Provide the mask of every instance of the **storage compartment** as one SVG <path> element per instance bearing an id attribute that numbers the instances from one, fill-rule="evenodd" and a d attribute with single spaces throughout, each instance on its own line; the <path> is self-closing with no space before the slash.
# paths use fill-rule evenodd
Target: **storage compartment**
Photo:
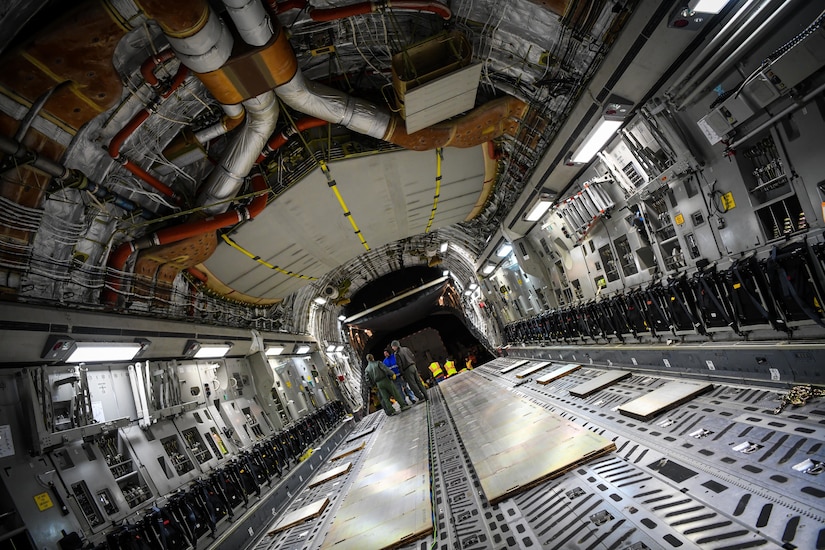
<path id="1" fill-rule="evenodd" d="M 438 34 L 393 55 L 392 62 L 393 86 L 401 115 L 406 121 L 407 132 L 411 133 L 466 111 L 474 107 L 481 69 L 481 64 L 470 65 L 472 49 L 465 35 L 457 30 Z"/>

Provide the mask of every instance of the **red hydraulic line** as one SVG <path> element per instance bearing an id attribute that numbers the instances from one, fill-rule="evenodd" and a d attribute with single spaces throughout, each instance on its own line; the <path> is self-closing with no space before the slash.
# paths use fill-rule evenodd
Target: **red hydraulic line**
<path id="1" fill-rule="evenodd" d="M 281 132 L 272 136 L 255 162 L 258 163 L 263 162 L 267 156 L 278 149 L 285 144 L 290 137 L 295 134 L 309 129 L 327 125 L 329 121 L 313 117 L 305 117 L 295 122 L 295 127 L 289 126 Z"/>
<path id="2" fill-rule="evenodd" d="M 161 64 L 174 58 L 175 54 L 173 50 L 167 49 L 156 55 L 151 56 L 144 61 L 141 66 L 140 71 L 146 83 L 155 88 L 159 85 L 159 81 L 153 71 Z"/>
<path id="3" fill-rule="evenodd" d="M 309 15 L 313 21 L 325 22 L 337 20 L 357 15 L 363 15 L 386 9 L 393 10 L 405 10 L 429 12 L 438 15 L 448 21 L 452 16 L 450 8 L 440 2 L 423 0 L 396 0 L 383 2 L 364 2 L 341 7 L 324 9 L 310 8 Z M 269 7 L 277 13 L 281 13 L 291 9 L 303 9 L 307 7 L 307 0 L 287 0 L 282 3 L 278 3 L 274 0 L 269 0 Z"/>
<path id="4" fill-rule="evenodd" d="M 136 114 L 111 140 L 108 149 L 110 156 L 121 163 L 130 172 L 166 196 L 171 198 L 178 203 L 181 201 L 180 197 L 168 186 L 126 157 L 120 154 L 120 150 L 124 143 L 151 115 L 151 107 L 147 107 Z M 163 99 L 168 97 L 182 85 L 188 75 L 188 70 L 185 66 L 181 65 L 167 90 L 160 94 Z M 148 60 L 142 66 L 141 70 L 143 73 L 143 66 L 147 65 Z M 166 52 L 172 52 L 166 49 L 161 55 Z M 149 70 L 153 79 L 154 74 Z M 155 59 L 159 57 L 149 59 Z"/>
<path id="5" fill-rule="evenodd" d="M 187 67 L 181 64 L 178 70 L 170 84 L 169 88 L 160 94 L 163 99 L 167 98 L 176 90 L 181 86 L 189 74 L 189 71 Z"/>
<path id="6" fill-rule="evenodd" d="M 270 0 L 269 3 L 270 8 L 277 13 L 282 13 L 288 11 L 292 9 L 304 9 L 307 4 L 307 0 L 288 0 L 279 3 L 274 0 Z"/>
<path id="7" fill-rule="evenodd" d="M 203 283 L 207 283 L 208 279 L 207 275 L 200 270 L 194 267 L 189 267 L 186 271 L 193 277 Z"/>
<path id="8" fill-rule="evenodd" d="M 267 189 L 268 185 L 266 180 L 260 173 L 252 177 L 252 187 L 254 192 L 260 192 L 247 207 L 239 207 L 216 216 L 203 219 L 160 230 L 151 235 L 143 237 L 135 241 L 123 243 L 110 255 L 107 263 L 108 271 L 122 272 L 126 263 L 133 252 L 155 246 L 170 244 L 236 224 L 246 219 L 253 219 L 265 208 L 267 200 L 267 193 L 261 192 Z M 107 283 L 104 287 L 101 299 L 104 304 L 114 306 L 117 302 L 117 291 L 121 288 L 121 283 L 115 280 L 113 274 L 107 274 Z"/>

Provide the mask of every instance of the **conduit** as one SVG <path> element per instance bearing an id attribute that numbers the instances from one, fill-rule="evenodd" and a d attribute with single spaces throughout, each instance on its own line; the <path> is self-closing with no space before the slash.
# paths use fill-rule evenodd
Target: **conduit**
<path id="1" fill-rule="evenodd" d="M 322 22 L 334 21 L 358 15 L 364 15 L 372 13 L 380 13 L 386 11 L 416 11 L 432 13 L 441 17 L 445 20 L 449 20 L 452 15 L 450 8 L 440 2 L 421 0 L 388 0 L 376 2 L 363 2 L 341 7 L 322 9 L 309 7 L 308 14 L 313 21 Z M 269 0 L 269 7 L 278 14 L 293 9 L 305 9 L 309 6 L 306 0 L 289 0 L 279 3 L 274 0 Z"/>
<path id="2" fill-rule="evenodd" d="M 425 233 L 429 232 L 433 222 L 437 208 L 440 195 L 440 188 L 442 177 L 442 169 L 443 149 L 439 147 L 436 151 L 436 177 L 435 179 L 436 185 L 431 214 L 425 229 Z"/>
<path id="3" fill-rule="evenodd" d="M 174 51 L 170 49 L 166 49 L 155 55 L 148 57 L 141 65 L 140 70 L 145 82 L 153 88 L 157 89 L 160 83 L 154 72 L 157 67 L 175 57 Z"/>
<path id="4" fill-rule="evenodd" d="M 300 274 L 287 270 L 263 260 L 261 257 L 250 252 L 241 246 L 227 235 L 224 234 L 220 237 L 230 246 L 248 257 L 270 269 L 289 276 L 312 281 L 318 280 L 319 278 Z"/>
<path id="5" fill-rule="evenodd" d="M 120 150 L 124 143 L 149 117 L 156 108 L 157 103 L 152 103 L 135 115 L 130 122 L 113 137 L 108 147 L 108 152 L 112 158 L 133 174 L 141 179 L 152 187 L 166 196 L 172 198 L 176 203 L 181 204 L 181 198 L 168 186 L 129 159 L 125 155 L 121 155 Z M 182 85 L 189 73 L 188 69 L 182 64 L 170 84 L 169 88 L 159 94 L 159 101 L 167 98 Z M 150 69 L 146 71 L 152 75 L 146 82 L 156 89 L 159 83 Z M 142 66 L 142 72 L 144 67 L 155 58 L 149 58 Z"/>
<path id="6" fill-rule="evenodd" d="M 294 126 L 290 125 L 281 132 L 271 137 L 257 159 L 257 163 L 263 162 L 270 154 L 274 152 L 286 143 L 290 137 L 306 130 L 330 124 L 325 120 L 312 117 L 305 117 L 295 122 Z"/>
<path id="7" fill-rule="evenodd" d="M 750 30 L 749 26 L 742 27 L 744 38 L 734 51 L 719 63 L 716 56 L 712 57 L 705 66 L 714 69 L 697 84 L 692 84 L 686 89 L 690 91 L 676 109 L 683 109 L 700 93 L 707 91 L 716 84 L 715 79 L 739 61 L 743 55 L 761 39 L 784 14 L 785 11 L 795 0 L 786 0 L 770 14 L 755 30 Z M 758 20 L 758 12 L 746 24 L 750 24 L 752 20 Z M 735 40 L 735 33 L 731 40 Z"/>
<path id="8" fill-rule="evenodd" d="M 121 244 L 115 251 L 110 254 L 107 266 L 110 271 L 123 272 L 126 263 L 133 252 L 157 246 L 174 243 L 239 223 L 239 222 L 255 218 L 266 206 L 268 186 L 265 178 L 257 173 L 252 179 L 252 187 L 254 192 L 259 193 L 253 200 L 248 207 L 241 206 L 217 216 L 202 219 L 163 229 L 152 234 L 133 241 Z M 115 281 L 111 274 L 107 274 L 108 283 L 105 287 L 101 299 L 104 304 L 112 306 L 116 304 L 118 291 L 121 287 L 121 283 Z"/>
<path id="9" fill-rule="evenodd" d="M 97 183 L 90 180 L 83 174 L 78 171 L 67 168 L 55 161 L 39 155 L 14 140 L 0 134 L 0 152 L 10 155 L 23 163 L 39 170 L 52 177 L 57 183 L 66 187 L 89 191 L 95 196 L 103 200 L 107 200 L 111 198 L 116 205 L 130 212 L 141 211 L 140 207 L 135 203 L 116 194 Z"/>

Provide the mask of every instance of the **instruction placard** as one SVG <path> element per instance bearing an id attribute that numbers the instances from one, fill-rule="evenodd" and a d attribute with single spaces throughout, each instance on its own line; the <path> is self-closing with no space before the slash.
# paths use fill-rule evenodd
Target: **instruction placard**
<path id="1" fill-rule="evenodd" d="M 10 425 L 0 425 L 0 458 L 14 455 L 15 453 L 13 440 Z"/>
<path id="2" fill-rule="evenodd" d="M 44 511 L 54 506 L 52 500 L 47 492 L 43 492 L 34 496 L 34 499 L 39 510 Z"/>

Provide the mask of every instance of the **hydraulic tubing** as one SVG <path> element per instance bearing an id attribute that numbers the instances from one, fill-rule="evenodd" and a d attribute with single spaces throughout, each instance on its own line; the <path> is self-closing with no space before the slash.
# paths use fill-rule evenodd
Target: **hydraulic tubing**
<path id="1" fill-rule="evenodd" d="M 155 108 L 153 103 L 137 113 L 126 126 L 113 137 L 108 147 L 108 152 L 113 159 L 121 163 L 123 167 L 166 196 L 180 203 L 182 199 L 168 186 L 120 153 L 121 148 L 126 140 L 149 118 Z M 188 69 L 182 64 L 167 89 L 159 94 L 160 99 L 166 99 L 182 85 L 189 73 Z M 152 72 L 148 71 L 156 83 L 157 81 Z M 150 61 L 146 61 L 142 67 Z M 150 85 L 157 86 L 152 84 L 147 80 Z"/>
<path id="2" fill-rule="evenodd" d="M 265 208 L 268 194 L 263 192 L 269 187 L 263 175 L 257 174 L 252 179 L 252 187 L 255 192 L 261 192 L 252 201 L 248 207 L 242 206 L 215 216 L 163 229 L 148 236 L 122 244 L 110 254 L 107 264 L 108 271 L 123 272 L 126 264 L 133 252 L 151 247 L 178 242 L 184 239 L 227 227 L 248 219 L 253 219 Z M 113 307 L 117 300 L 117 294 L 122 285 L 110 272 L 107 276 L 107 281 L 102 294 L 102 302 Z"/>
<path id="3" fill-rule="evenodd" d="M 756 12 L 741 29 L 746 36 L 733 52 L 728 55 L 723 61 L 719 62 L 720 55 L 718 53 L 709 59 L 706 66 L 714 69 L 702 81 L 687 88 L 691 91 L 679 104 L 678 109 L 683 109 L 699 94 L 703 92 L 712 84 L 713 80 L 736 63 L 757 41 L 762 39 L 763 35 L 770 30 L 772 23 L 780 17 L 784 15 L 784 11 L 792 4 L 794 0 L 786 0 L 777 8 L 754 30 L 750 30 L 750 24 L 754 21 L 758 21 L 761 9 Z M 736 38 L 738 31 L 732 37 L 732 41 Z"/>
<path id="4" fill-rule="evenodd" d="M 286 143 L 290 137 L 296 134 L 309 129 L 327 125 L 329 123 L 322 119 L 311 117 L 304 117 L 295 122 L 295 126 L 289 126 L 281 132 L 272 136 L 269 140 L 259 156 L 257 160 L 258 163 L 263 162 L 268 156 Z"/>
<path id="5" fill-rule="evenodd" d="M 387 10 L 392 11 L 416 11 L 432 13 L 441 17 L 445 20 L 449 20 L 453 16 L 449 7 L 439 2 L 422 0 L 393 0 L 395 1 L 363 2 L 341 7 L 322 9 L 310 8 L 308 12 L 309 16 L 313 21 L 322 22 L 334 21 L 358 15 L 364 15 Z M 269 7 L 277 13 L 282 13 L 291 9 L 307 9 L 307 0 L 289 0 L 279 3 L 274 0 L 269 0 Z"/>
<path id="6" fill-rule="evenodd" d="M 800 109 L 813 100 L 825 90 L 825 82 L 807 94 L 772 117 L 732 143 L 727 148 L 728 151 L 733 150 L 738 146 L 777 122 L 784 117 Z"/>

